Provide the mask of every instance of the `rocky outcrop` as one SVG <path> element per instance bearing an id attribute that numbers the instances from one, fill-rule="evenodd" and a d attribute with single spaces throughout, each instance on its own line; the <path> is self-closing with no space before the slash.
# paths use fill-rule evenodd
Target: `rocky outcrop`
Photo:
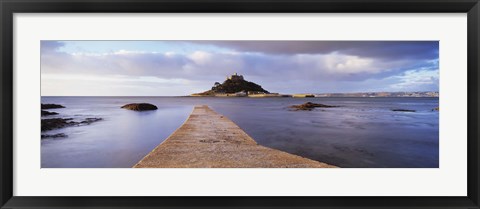
<path id="1" fill-rule="evenodd" d="M 84 120 L 79 122 L 73 121 L 73 118 L 53 118 L 49 119 L 42 119 L 41 122 L 41 131 L 45 131 L 63 128 L 73 126 L 84 125 L 88 125 L 94 122 L 96 122 L 102 120 L 102 118 L 87 118 Z"/>
<path id="2" fill-rule="evenodd" d="M 392 111 L 399 112 L 416 112 L 416 110 L 402 109 L 392 109 Z"/>
<path id="3" fill-rule="evenodd" d="M 128 104 L 121 107 L 122 108 L 130 110 L 139 111 L 155 110 L 159 109 L 156 106 L 148 103 L 130 103 L 132 104 Z"/>
<path id="4" fill-rule="evenodd" d="M 63 133 L 59 133 L 57 134 L 50 134 L 52 135 L 48 134 L 42 134 L 41 137 L 42 139 L 47 138 L 65 138 L 69 136 Z"/>
<path id="5" fill-rule="evenodd" d="M 86 118 L 80 121 L 74 121 L 73 118 L 50 118 L 46 119 L 42 119 L 41 122 L 41 130 L 42 132 L 57 129 L 74 126 L 77 126 L 88 125 L 95 122 L 102 120 L 102 118 Z M 55 112 L 51 112 L 43 110 L 44 109 L 48 109 L 65 108 L 64 106 L 56 104 L 41 104 L 41 116 L 59 115 L 58 114 L 60 113 Z M 41 139 L 48 138 L 63 138 L 67 137 L 67 135 L 63 133 L 59 133 L 55 134 L 41 134 Z"/>
<path id="6" fill-rule="evenodd" d="M 309 102 L 299 105 L 293 105 L 288 107 L 292 108 L 297 111 L 298 110 L 305 110 L 310 111 L 314 109 L 315 108 L 332 108 L 337 107 L 339 106 L 335 106 L 329 105 L 321 104 Z"/>
<path id="7" fill-rule="evenodd" d="M 193 96 L 214 96 L 217 94 L 232 94 L 240 92 L 254 92 L 257 94 L 261 93 L 266 94 L 270 93 L 269 92 L 261 87 L 261 86 L 253 82 L 248 81 L 243 79 L 243 76 L 236 75 L 232 75 L 233 77 L 228 78 L 221 84 L 217 82 L 212 88 L 213 89 L 200 93 L 193 94 Z"/>
<path id="8" fill-rule="evenodd" d="M 84 124 L 88 125 L 94 122 L 96 122 L 102 120 L 102 118 L 84 118 L 86 119 L 78 123 L 80 124 Z"/>
<path id="9" fill-rule="evenodd" d="M 41 116 L 58 115 L 57 114 L 59 113 L 53 112 L 52 112 L 41 110 Z"/>
<path id="10" fill-rule="evenodd" d="M 41 122 L 41 131 L 45 131 L 62 128 L 75 125 L 77 124 L 77 123 L 73 121 L 72 122 L 73 118 L 53 118 L 49 119 L 42 119 Z"/>
<path id="11" fill-rule="evenodd" d="M 58 104 L 41 104 L 41 109 L 55 109 L 60 108 L 64 108 L 66 107 Z"/>

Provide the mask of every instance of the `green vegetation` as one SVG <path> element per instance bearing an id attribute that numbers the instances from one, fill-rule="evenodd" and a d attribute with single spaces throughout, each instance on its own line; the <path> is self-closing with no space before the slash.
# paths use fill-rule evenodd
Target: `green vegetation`
<path id="1" fill-rule="evenodd" d="M 218 82 L 213 86 L 211 90 L 206 91 L 202 93 L 195 94 L 195 95 L 204 96 L 214 96 L 217 94 L 232 94 L 240 92 L 252 92 L 256 94 L 268 94 L 269 92 L 261 87 L 261 86 L 255 83 L 248 81 L 244 80 L 243 77 L 235 74 L 226 79 L 222 84 L 218 83 Z"/>

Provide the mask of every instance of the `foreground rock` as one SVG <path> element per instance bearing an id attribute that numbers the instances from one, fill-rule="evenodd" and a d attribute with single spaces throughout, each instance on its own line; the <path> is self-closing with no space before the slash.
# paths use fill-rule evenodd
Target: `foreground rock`
<path id="1" fill-rule="evenodd" d="M 60 133 L 56 134 L 51 134 L 53 135 L 47 134 L 42 134 L 41 137 L 42 139 L 47 138 L 64 138 L 69 137 L 65 134 L 63 133 Z"/>
<path id="2" fill-rule="evenodd" d="M 293 108 L 295 109 L 293 110 L 305 110 L 309 111 L 313 110 L 313 109 L 318 107 L 319 108 L 332 108 L 337 107 L 339 106 L 335 106 L 329 105 L 321 104 L 309 102 L 299 105 L 293 105 L 288 107 Z"/>
<path id="3" fill-rule="evenodd" d="M 55 109 L 60 108 L 64 108 L 66 107 L 58 104 L 41 104 L 41 109 Z"/>
<path id="4" fill-rule="evenodd" d="M 96 122 L 102 120 L 102 118 L 86 118 L 85 120 L 80 122 L 79 124 L 86 124 L 88 125 L 94 122 Z"/>
<path id="5" fill-rule="evenodd" d="M 130 110 L 139 111 L 155 110 L 159 109 L 156 106 L 148 103 L 130 103 L 132 104 L 128 104 L 121 107 L 122 108 Z"/>
<path id="6" fill-rule="evenodd" d="M 401 112 L 416 112 L 416 110 L 402 109 L 392 109 L 392 111 Z"/>
<path id="7" fill-rule="evenodd" d="M 45 131 L 50 130 L 62 128 L 70 126 L 76 125 L 76 122 L 72 121 L 74 119 L 72 118 L 53 118 L 51 119 L 42 119 L 41 122 L 41 131 Z"/>
<path id="8" fill-rule="evenodd" d="M 57 114 L 59 113 L 53 112 L 52 112 L 41 110 L 41 116 L 58 115 Z"/>
<path id="9" fill-rule="evenodd" d="M 81 122 L 77 122 L 73 121 L 73 118 L 53 118 L 49 119 L 42 119 L 41 122 L 41 131 L 45 131 L 63 128 L 72 126 L 83 125 L 88 125 L 94 122 L 96 122 L 102 120 L 102 118 L 87 118 Z"/>

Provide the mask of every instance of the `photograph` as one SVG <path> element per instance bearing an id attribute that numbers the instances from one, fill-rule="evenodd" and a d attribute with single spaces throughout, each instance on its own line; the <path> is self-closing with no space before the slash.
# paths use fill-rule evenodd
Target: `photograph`
<path id="1" fill-rule="evenodd" d="M 439 168 L 439 77 L 439 40 L 197 40 L 40 40 L 40 77 L 41 105 L 40 161 L 42 169 L 67 168 L 434 168 Z"/>
<path id="2" fill-rule="evenodd" d="M 48 0 L 22 1 L 0 0 L 2 14 L 1 99 L 2 134 L 0 177 L 0 208 L 94 208 L 98 209 L 177 208 L 226 208 L 236 209 L 283 208 L 448 208 L 479 209 L 479 95 L 480 86 L 479 43 L 480 0 L 418 0 L 408 1 L 386 0 L 305 1 L 285 0 L 252 1 L 170 0 L 96 0 L 82 1 Z"/>

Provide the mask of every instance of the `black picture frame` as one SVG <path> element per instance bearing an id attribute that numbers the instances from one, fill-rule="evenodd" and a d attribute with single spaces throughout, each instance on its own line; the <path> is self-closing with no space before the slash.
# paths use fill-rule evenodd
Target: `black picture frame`
<path id="1" fill-rule="evenodd" d="M 0 159 L 0 202 L 1 208 L 374 208 L 479 208 L 479 155 L 478 130 L 479 75 L 479 62 L 480 58 L 479 35 L 480 5 L 478 0 L 340 0 L 333 1 L 329 0 L 82 0 L 0 0 L 1 18 L 1 54 L 0 59 L 1 69 L 0 112 L 2 124 L 1 128 Z M 468 24 L 468 159 L 468 195 L 464 197 L 300 197 L 65 197 L 29 197 L 13 196 L 13 120 L 13 110 L 16 106 L 13 102 L 13 19 L 14 13 L 158 13 L 200 13 L 204 12 L 217 13 L 368 13 L 468 13 Z"/>

